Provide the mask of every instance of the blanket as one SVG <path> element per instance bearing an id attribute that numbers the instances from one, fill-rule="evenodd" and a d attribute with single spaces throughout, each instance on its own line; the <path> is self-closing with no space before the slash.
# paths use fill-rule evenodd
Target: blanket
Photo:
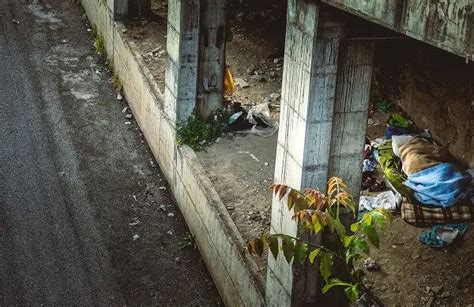
<path id="1" fill-rule="evenodd" d="M 422 204 L 446 207 L 451 206 L 468 196 L 468 188 L 471 181 L 471 176 L 458 170 L 452 163 L 441 163 L 416 173 L 409 175 L 404 184 L 412 190 L 414 191 L 414 197 Z"/>
<path id="2" fill-rule="evenodd" d="M 419 137 L 412 140 L 407 144 L 400 146 L 400 158 L 402 162 L 402 168 L 406 175 L 410 175 L 444 162 L 448 162 L 452 161 L 451 155 L 447 149 L 430 143 L 422 138 Z"/>

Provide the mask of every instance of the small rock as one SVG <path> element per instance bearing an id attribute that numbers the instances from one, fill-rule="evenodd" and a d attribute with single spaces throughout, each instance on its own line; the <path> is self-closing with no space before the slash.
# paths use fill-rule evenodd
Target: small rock
<path id="1" fill-rule="evenodd" d="M 280 99 L 281 95 L 282 94 L 277 93 L 273 93 L 269 96 L 271 97 L 273 101 L 275 101 L 279 99 Z"/>
<path id="2" fill-rule="evenodd" d="M 364 260 L 364 268 L 369 271 L 378 271 L 380 270 L 380 266 L 377 264 L 375 260 L 371 258 L 368 258 Z"/>
<path id="3" fill-rule="evenodd" d="M 428 307 L 434 306 L 433 305 L 434 301 L 434 297 L 432 297 L 434 296 L 430 297 L 428 302 L 427 302 L 425 306 Z"/>
<path id="4" fill-rule="evenodd" d="M 220 143 L 222 140 L 221 136 L 220 138 L 219 136 L 215 141 L 216 144 Z"/>
<path id="5" fill-rule="evenodd" d="M 240 88 L 246 88 L 250 86 L 244 79 L 240 78 L 235 78 L 235 80 L 234 81 L 236 86 L 240 86 Z"/>
<path id="6" fill-rule="evenodd" d="M 162 211 L 166 211 L 166 207 L 164 205 L 160 205 L 160 208 Z"/>
<path id="7" fill-rule="evenodd" d="M 15 24 L 19 24 L 20 22 L 18 20 L 14 19 L 11 21 Z"/>
<path id="8" fill-rule="evenodd" d="M 125 114 L 129 108 L 128 107 L 124 107 L 121 112 Z"/>
<path id="9" fill-rule="evenodd" d="M 129 121 L 125 122 L 125 125 L 131 125 L 131 123 L 132 122 Z"/>
<path id="10" fill-rule="evenodd" d="M 127 29 L 123 29 L 122 32 L 123 33 L 127 33 Z"/>
<path id="11" fill-rule="evenodd" d="M 160 186 L 159 189 L 162 190 L 166 190 L 166 187 L 164 186 Z"/>
<path id="12" fill-rule="evenodd" d="M 173 235 L 174 233 L 174 231 L 172 230 L 170 230 L 166 233 L 169 235 Z"/>
<path id="13" fill-rule="evenodd" d="M 226 206 L 227 210 L 235 210 L 235 206 Z"/>
<path id="14" fill-rule="evenodd" d="M 89 27 L 87 30 L 87 32 L 91 32 L 92 31 Z"/>
<path id="15" fill-rule="evenodd" d="M 138 240 L 140 237 L 138 234 L 136 234 L 132 237 L 133 241 L 134 241 Z"/>
<path id="16" fill-rule="evenodd" d="M 176 215 L 174 213 L 170 212 L 168 215 L 168 217 L 173 217 Z"/>
<path id="17" fill-rule="evenodd" d="M 413 254 L 412 257 L 413 261 L 414 260 L 421 258 L 422 257 L 418 254 Z"/>
<path id="18" fill-rule="evenodd" d="M 265 166 L 269 166 L 269 163 L 267 162 L 264 163 Z"/>
<path id="19" fill-rule="evenodd" d="M 282 58 L 274 58 L 273 62 L 276 64 L 280 63 L 281 59 Z"/>
<path id="20" fill-rule="evenodd" d="M 127 114 L 124 116 L 128 119 L 132 119 L 133 115 L 131 114 Z"/>
<path id="21" fill-rule="evenodd" d="M 175 260 L 175 261 L 179 263 L 180 261 L 181 263 L 181 261 L 180 257 L 176 257 Z"/>
<path id="22" fill-rule="evenodd" d="M 63 38 L 62 43 L 67 43 L 68 42 L 65 38 L 64 40 Z"/>
<path id="23" fill-rule="evenodd" d="M 117 95 L 116 99 L 120 101 L 124 99 L 123 98 L 121 94 L 117 94 Z"/>
<path id="24" fill-rule="evenodd" d="M 62 178 L 63 177 L 67 174 L 64 172 L 59 172 L 59 174 Z"/>
<path id="25" fill-rule="evenodd" d="M 133 219 L 132 219 L 129 224 L 129 225 L 133 227 L 139 225 L 140 223 L 139 219 L 137 217 Z"/>
<path id="26" fill-rule="evenodd" d="M 451 296 L 451 293 L 449 291 L 445 291 L 443 292 L 437 297 L 442 298 L 447 298 Z"/>

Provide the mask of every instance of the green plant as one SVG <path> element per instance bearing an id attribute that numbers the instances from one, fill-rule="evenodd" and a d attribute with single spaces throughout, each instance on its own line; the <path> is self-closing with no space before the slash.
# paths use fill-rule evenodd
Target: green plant
<path id="1" fill-rule="evenodd" d="M 104 39 L 102 35 L 98 34 L 95 38 L 95 44 L 96 50 L 99 55 L 104 58 L 107 58 L 106 48 L 105 47 L 105 43 Z"/>
<path id="2" fill-rule="evenodd" d="M 380 239 L 377 231 L 386 228 L 392 217 L 388 210 L 375 210 L 368 212 L 358 221 L 351 224 L 350 229 L 346 229 L 340 218 L 344 212 L 350 212 L 355 219 L 356 213 L 356 205 L 352 196 L 348 190 L 347 186 L 341 178 L 333 177 L 327 182 L 327 196 L 314 189 L 310 189 L 300 192 L 285 185 L 275 184 L 270 188 L 281 201 L 286 195 L 288 209 L 294 213 L 293 220 L 299 222 L 303 230 L 313 233 L 329 233 L 337 237 L 337 246 L 324 246 L 324 241 L 320 245 L 310 242 L 299 237 L 295 237 L 284 234 L 266 234 L 256 239 L 247 242 L 247 248 L 249 252 L 261 256 L 265 250 L 269 250 L 273 257 L 277 258 L 281 251 L 288 264 L 292 261 L 302 264 L 308 261 L 312 264 L 319 260 L 319 272 L 325 283 L 322 292 L 326 293 L 333 287 L 343 287 L 346 296 L 353 303 L 360 297 L 361 293 L 365 293 L 374 300 L 377 300 L 363 284 L 364 273 L 362 269 L 357 269 L 355 265 L 364 255 L 368 256 L 370 251 L 369 243 L 378 248 Z M 343 267 L 348 280 L 342 280 L 331 276 L 335 260 Z"/>
<path id="3" fill-rule="evenodd" d="M 195 112 L 189 117 L 187 121 L 178 125 L 177 134 L 177 144 L 180 145 L 186 144 L 196 151 L 200 151 L 217 139 L 222 133 L 226 126 L 226 121 L 228 117 L 227 111 L 223 110 L 217 110 L 207 120 L 203 120 L 196 116 Z"/>
<path id="4" fill-rule="evenodd" d="M 189 232 L 187 232 L 180 240 L 177 245 L 181 248 L 179 249 L 184 249 L 189 248 L 194 246 L 194 236 Z"/>
<path id="5" fill-rule="evenodd" d="M 392 101 L 388 100 L 380 100 L 376 102 L 376 106 L 377 110 L 381 112 L 386 113 L 392 109 L 394 105 Z"/>
<path id="6" fill-rule="evenodd" d="M 97 52 L 100 56 L 106 59 L 107 57 L 107 52 L 105 46 L 105 41 L 103 36 L 99 33 L 96 25 L 94 23 L 91 27 L 91 35 L 94 40 L 94 44 Z"/>
<path id="7" fill-rule="evenodd" d="M 116 73 L 113 73 L 112 81 L 113 83 L 114 88 L 118 91 L 116 92 L 122 93 L 123 87 L 123 83 L 122 81 Z M 111 71 L 113 71 L 112 69 Z"/>
<path id="8" fill-rule="evenodd" d="M 98 32 L 97 27 L 94 23 L 91 27 L 91 35 L 94 39 L 98 36 Z"/>

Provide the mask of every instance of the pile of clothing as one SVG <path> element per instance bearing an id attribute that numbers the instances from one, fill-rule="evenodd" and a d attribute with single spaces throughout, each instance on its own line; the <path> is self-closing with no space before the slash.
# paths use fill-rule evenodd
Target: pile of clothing
<path id="1" fill-rule="evenodd" d="M 388 124 L 385 139 L 379 139 L 372 143 L 373 150 L 372 155 L 378 163 L 386 181 L 391 188 L 395 196 L 381 194 L 375 198 L 361 197 L 360 204 L 361 210 L 369 210 L 371 201 L 376 203 L 379 197 L 378 204 L 393 211 L 400 207 L 402 218 L 406 222 L 418 227 L 432 226 L 431 230 L 422 232 L 419 237 L 420 242 L 432 247 L 441 248 L 445 247 L 464 234 L 469 227 L 469 223 L 474 219 L 473 190 L 472 175 L 459 164 L 446 148 L 437 145 L 424 135 L 405 133 L 413 133 L 408 121 L 403 121 L 403 117 L 396 117 L 397 128 Z"/>

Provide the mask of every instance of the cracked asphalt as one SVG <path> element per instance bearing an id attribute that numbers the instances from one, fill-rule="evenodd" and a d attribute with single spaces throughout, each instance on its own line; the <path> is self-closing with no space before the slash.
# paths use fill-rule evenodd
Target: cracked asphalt
<path id="1" fill-rule="evenodd" d="M 5 0 L 0 3 L 0 306 L 32 305 L 105 306 L 130 305 L 220 305 L 221 301 L 197 249 L 190 246 L 189 233 L 184 220 L 166 188 L 166 184 L 124 100 L 118 101 L 111 80 L 111 74 L 95 51 L 83 11 L 73 0 L 25 1 Z"/>

